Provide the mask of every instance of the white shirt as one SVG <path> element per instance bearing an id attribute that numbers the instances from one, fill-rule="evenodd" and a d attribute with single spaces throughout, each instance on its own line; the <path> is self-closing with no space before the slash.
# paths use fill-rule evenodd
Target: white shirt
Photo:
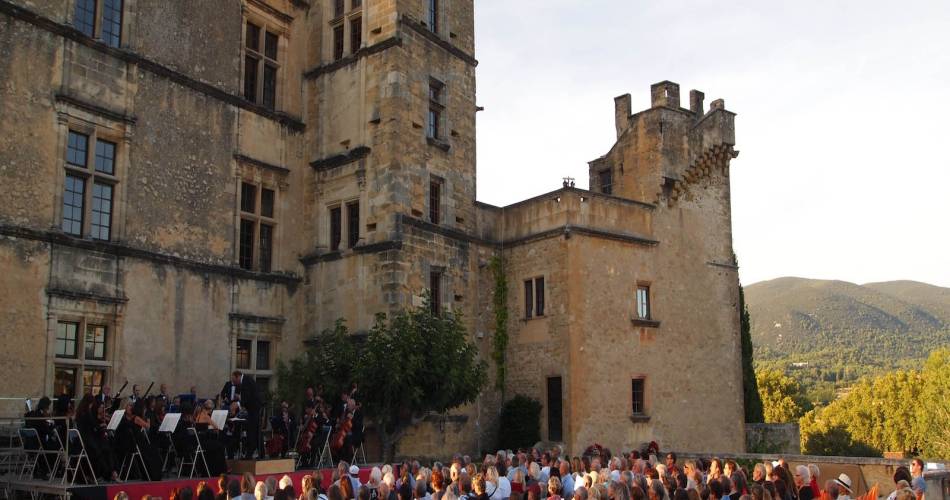
<path id="1" fill-rule="evenodd" d="M 499 477 L 497 487 L 496 485 L 495 490 L 490 497 L 490 500 L 501 500 L 508 499 L 511 495 L 511 484 L 507 477 Z"/>

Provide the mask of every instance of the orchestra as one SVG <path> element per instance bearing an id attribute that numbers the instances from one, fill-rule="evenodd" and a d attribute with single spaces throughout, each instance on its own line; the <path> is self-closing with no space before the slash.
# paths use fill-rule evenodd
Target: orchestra
<path id="1" fill-rule="evenodd" d="M 199 398 L 193 385 L 189 393 L 171 396 L 165 384 L 160 384 L 159 395 L 150 395 L 153 382 L 143 394 L 138 384 L 132 384 L 131 394 L 125 398 L 121 395 L 128 382 L 113 395 L 107 385 L 95 395 L 87 394 L 76 404 L 67 396 L 59 396 L 55 402 L 45 397 L 25 414 L 25 427 L 36 430 L 38 442 L 29 445 L 39 449 L 54 450 L 66 445 L 66 428 L 77 428 L 95 476 L 101 481 L 134 480 L 161 480 L 166 473 L 178 474 L 178 466 L 169 457 L 191 461 L 200 442 L 208 469 L 199 461 L 196 474 L 214 476 L 229 472 L 228 459 L 297 458 L 299 467 L 311 468 L 328 453 L 332 461 L 351 460 L 362 441 L 363 421 L 361 404 L 356 401 L 357 385 L 353 384 L 342 390 L 336 403 L 329 404 L 321 394 L 322 386 L 308 387 L 301 396 L 303 410 L 297 415 L 288 401 L 280 401 L 269 418 L 261 418 L 261 396 L 252 377 L 235 370 L 214 399 Z M 48 479 L 50 468 L 41 459 L 33 472 L 36 477 Z M 168 415 L 176 415 L 176 419 L 162 425 Z"/>

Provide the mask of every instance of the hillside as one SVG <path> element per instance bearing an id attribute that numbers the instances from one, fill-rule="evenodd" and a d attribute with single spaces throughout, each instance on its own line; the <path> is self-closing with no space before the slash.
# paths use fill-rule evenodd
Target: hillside
<path id="1" fill-rule="evenodd" d="M 752 335 L 757 365 L 777 368 L 787 372 L 798 370 L 798 378 L 810 391 L 822 382 L 827 382 L 820 400 L 828 400 L 829 391 L 839 390 L 858 377 L 888 369 L 911 366 L 924 359 L 933 348 L 950 345 L 950 289 L 912 281 L 896 281 L 859 285 L 847 282 L 786 277 L 745 286 L 745 294 L 752 321 Z"/>

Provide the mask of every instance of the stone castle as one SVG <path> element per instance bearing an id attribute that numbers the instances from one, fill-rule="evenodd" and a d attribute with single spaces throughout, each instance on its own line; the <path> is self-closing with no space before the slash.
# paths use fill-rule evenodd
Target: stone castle
<path id="1" fill-rule="evenodd" d="M 543 403 L 541 439 L 562 442 L 572 454 L 595 442 L 619 451 L 656 439 L 664 449 L 733 452 L 744 450 L 737 272 L 732 251 L 729 167 L 734 151 L 734 116 L 719 99 L 705 109 L 702 92 L 690 91 L 688 109 L 681 107 L 679 85 L 666 81 L 652 85 L 650 108 L 633 115 L 630 94 L 615 99 L 617 140 L 609 152 L 589 163 L 590 191 L 568 186 L 503 208 L 476 202 L 474 5 L 468 0 L 0 0 L 0 262 L 2 306 L 0 372 L 5 415 L 20 412 L 22 397 L 95 391 L 107 384 L 165 382 L 177 392 L 196 384 L 199 394 L 214 394 L 235 367 L 273 388 L 277 361 L 294 357 L 306 339 L 344 317 L 351 330 L 368 330 L 375 314 L 417 305 L 427 289 L 440 307 L 462 310 L 473 340 L 489 358 L 494 320 L 492 259 L 501 257 L 509 286 L 508 396 L 522 393 Z M 488 387 L 478 401 L 449 418 L 424 421 L 399 443 L 398 455 L 430 456 L 492 448 L 501 396 Z"/>

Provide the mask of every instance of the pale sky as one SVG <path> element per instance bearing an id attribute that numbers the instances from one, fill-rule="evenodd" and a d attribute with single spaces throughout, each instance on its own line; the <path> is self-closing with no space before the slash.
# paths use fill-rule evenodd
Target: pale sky
<path id="1" fill-rule="evenodd" d="M 666 79 L 679 83 L 684 108 L 691 88 L 705 92 L 707 102 L 724 97 L 727 109 L 736 112 L 736 148 L 742 152 L 731 166 L 734 243 L 744 284 L 788 275 L 857 282 L 909 279 L 950 287 L 950 0 L 917 1 L 730 1 L 690 0 L 638 2 L 621 0 L 476 0 L 477 102 L 486 109 L 478 114 L 478 199 L 501 206 L 560 187 L 562 176 L 575 176 L 579 187 L 588 187 L 587 162 L 606 153 L 615 140 L 613 97 L 631 92 L 635 112 L 649 107 L 649 85 Z"/>

